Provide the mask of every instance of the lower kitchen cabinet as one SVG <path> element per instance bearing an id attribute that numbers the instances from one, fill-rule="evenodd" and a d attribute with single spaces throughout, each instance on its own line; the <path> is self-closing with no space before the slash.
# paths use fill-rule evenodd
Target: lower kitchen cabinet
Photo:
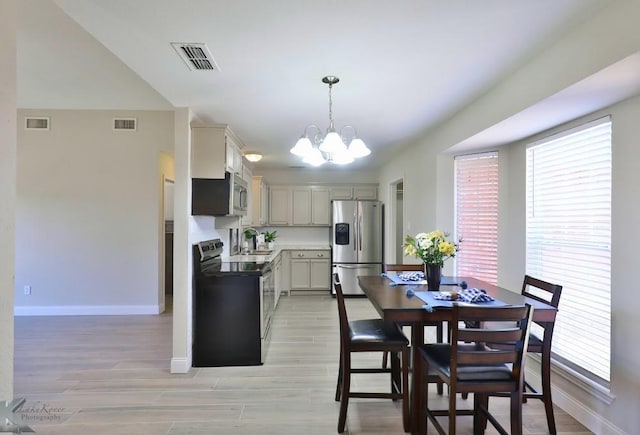
<path id="1" fill-rule="evenodd" d="M 331 281 L 330 276 L 331 268 L 330 255 L 330 251 L 318 250 L 309 250 L 307 251 L 292 251 L 291 256 L 291 290 L 330 290 Z"/>

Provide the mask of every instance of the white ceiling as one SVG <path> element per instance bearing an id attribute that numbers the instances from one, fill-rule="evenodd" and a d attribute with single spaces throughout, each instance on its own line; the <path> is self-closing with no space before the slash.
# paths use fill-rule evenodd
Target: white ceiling
<path id="1" fill-rule="evenodd" d="M 203 123 L 229 123 L 248 149 L 264 153 L 265 157 L 258 167 L 284 167 L 301 164 L 289 151 L 307 124 L 328 125 L 327 87 L 320 79 L 332 73 L 341 79 L 333 91 L 333 110 L 336 128 L 352 124 L 374 152 L 350 167 L 379 167 L 397 148 L 408 144 L 473 101 L 572 26 L 584 20 L 611 0 L 485 0 L 477 3 L 464 0 L 404 0 L 400 2 L 373 0 L 174 0 L 22 0 L 20 4 L 18 43 L 18 106 L 24 108 L 169 110 L 173 107 L 191 107 Z M 595 80 L 546 102 L 560 108 L 570 97 L 572 113 L 584 114 L 611 103 L 611 93 L 601 91 L 611 80 Z M 170 42 L 206 43 L 221 70 L 217 72 L 190 71 L 172 48 Z M 523 122 L 505 122 L 460 146 L 469 149 L 496 138 L 502 141 L 527 136 L 549 126 L 522 127 Z M 629 92 L 627 86 L 615 96 L 621 100 Z M 590 110 L 581 103 L 587 91 Z"/>

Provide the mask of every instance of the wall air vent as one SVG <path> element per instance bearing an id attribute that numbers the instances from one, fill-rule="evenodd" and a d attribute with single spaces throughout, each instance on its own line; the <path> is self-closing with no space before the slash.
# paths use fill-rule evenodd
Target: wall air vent
<path id="1" fill-rule="evenodd" d="M 25 117 L 25 130 L 50 130 L 50 117 Z"/>
<path id="2" fill-rule="evenodd" d="M 122 131 L 136 131 L 137 125 L 136 118 L 113 118 L 113 130 Z"/>
<path id="3" fill-rule="evenodd" d="M 220 69 L 213 58 L 207 46 L 202 43 L 170 43 L 189 68 L 194 71 L 199 70 L 220 71 Z"/>

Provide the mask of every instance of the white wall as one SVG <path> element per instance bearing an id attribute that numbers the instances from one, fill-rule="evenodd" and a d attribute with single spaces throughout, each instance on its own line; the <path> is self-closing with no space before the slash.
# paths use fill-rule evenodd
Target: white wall
<path id="1" fill-rule="evenodd" d="M 160 152 L 173 153 L 173 111 L 31 110 L 18 110 L 19 127 L 23 125 L 25 116 L 50 116 L 50 131 L 28 131 L 18 127 L 16 234 L 16 314 L 86 314 L 153 313 L 158 311 L 159 263 L 157 253 L 162 241 L 159 231 L 162 199 L 159 171 Z M 113 131 L 111 127 L 113 117 L 137 117 L 138 123 L 136 132 Z M 22 288 L 30 284 L 32 295 L 25 295 Z"/>
<path id="2" fill-rule="evenodd" d="M 389 182 L 404 177 L 405 235 L 436 228 L 450 231 L 453 227 L 453 156 L 445 154 L 447 149 L 497 123 L 630 55 L 640 51 L 640 34 L 637 30 L 637 19 L 640 15 L 640 2 L 614 2 L 590 21 L 574 29 L 569 29 L 566 35 L 550 48 L 535 57 L 448 121 L 429 132 L 420 140 L 381 169 L 379 178 L 381 198 L 387 198 Z M 640 396 L 637 392 L 640 388 L 640 349 L 634 344 L 640 341 L 640 326 L 637 316 L 640 302 L 636 296 L 636 248 L 640 242 L 640 204 L 634 195 L 640 183 L 637 162 L 640 157 L 638 120 L 640 116 L 640 101 L 637 97 L 615 105 L 594 115 L 612 113 L 614 126 L 613 139 L 612 323 L 612 368 L 611 391 L 615 398 L 610 405 L 554 374 L 554 401 L 596 433 L 636 433 L 640 424 Z M 519 291 L 525 266 L 524 146 L 520 144 L 500 150 L 499 285 Z M 560 119 L 557 124 L 563 124 L 568 119 Z"/>
<path id="3" fill-rule="evenodd" d="M 553 377 L 554 384 L 559 390 L 558 399 L 562 399 L 565 409 L 601 415 L 629 433 L 640 426 L 640 414 L 628 410 L 640 408 L 640 369 L 637 363 L 640 359 L 640 348 L 628 344 L 640 342 L 640 317 L 636 315 L 640 307 L 640 302 L 636 296 L 636 247 L 640 241 L 638 226 L 640 219 L 640 203 L 635 199 L 640 180 L 636 162 L 640 157 L 637 138 L 639 133 L 638 124 L 640 117 L 640 97 L 636 97 L 508 147 L 500 151 L 501 165 L 502 170 L 503 157 L 511 164 L 523 170 L 501 173 L 501 185 L 511 186 L 506 195 L 501 195 L 501 204 L 504 208 L 504 228 L 499 228 L 502 239 L 499 258 L 500 282 L 509 282 L 513 289 L 520 285 L 525 270 L 525 247 L 526 212 L 525 201 L 526 195 L 524 174 L 526 144 L 606 115 L 612 115 L 612 158 L 612 252 L 611 303 L 612 317 L 611 394 L 617 397 L 610 406 L 584 392 L 573 384 L 558 376 Z M 612 428 L 592 417 L 591 428 L 598 433 L 610 433 Z"/>
<path id="4" fill-rule="evenodd" d="M 0 350 L 0 400 L 13 400 L 14 319 L 13 314 L 14 301 L 15 223 L 16 179 L 16 85 L 16 1 L 1 1 L 0 6 L 0 170 Z"/>
<path id="5" fill-rule="evenodd" d="M 274 170 L 254 169 L 253 176 L 263 176 L 267 183 L 271 185 L 282 184 L 314 184 L 312 183 L 324 184 L 328 183 L 335 184 L 339 184 L 378 183 L 378 176 L 377 171 L 373 170 L 351 170 L 347 167 L 343 167 L 331 169 L 314 168 L 309 167 L 301 169 Z"/>

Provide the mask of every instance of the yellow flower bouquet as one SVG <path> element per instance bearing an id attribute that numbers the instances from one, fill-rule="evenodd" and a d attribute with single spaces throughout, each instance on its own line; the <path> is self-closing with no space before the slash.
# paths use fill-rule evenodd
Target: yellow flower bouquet
<path id="1" fill-rule="evenodd" d="M 445 240 L 450 235 L 439 230 L 437 230 L 427 233 L 419 233 L 414 237 L 410 236 L 406 236 L 403 246 L 405 256 L 413 255 L 417 258 L 422 260 L 426 264 L 435 264 L 442 267 L 446 259 L 454 257 L 459 248 L 458 244 Z"/>

